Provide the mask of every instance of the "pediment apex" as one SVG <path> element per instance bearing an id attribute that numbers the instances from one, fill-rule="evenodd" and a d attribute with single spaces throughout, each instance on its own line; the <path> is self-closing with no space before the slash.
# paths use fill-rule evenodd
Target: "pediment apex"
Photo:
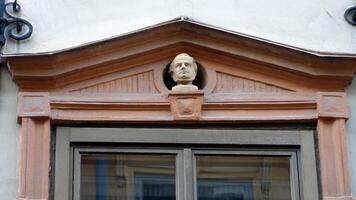
<path id="1" fill-rule="evenodd" d="M 342 58 L 322 57 L 265 41 L 248 36 L 231 32 L 184 18 L 180 18 L 162 24 L 137 31 L 127 35 L 61 52 L 48 55 L 29 55 L 18 57 L 7 57 L 7 63 L 14 79 L 20 86 L 36 80 L 41 80 L 47 83 L 51 83 L 53 88 L 63 85 L 66 78 L 74 79 L 87 78 L 94 75 L 99 76 L 117 71 L 118 69 L 138 66 L 171 59 L 178 53 L 187 52 L 196 57 L 217 62 L 222 62 L 233 67 L 237 63 L 253 63 L 261 69 L 272 70 L 279 72 L 295 74 L 305 78 L 310 78 L 323 80 L 330 79 L 342 81 L 338 85 L 344 86 L 351 82 L 353 74 L 356 69 L 356 58 Z"/>
<path id="2" fill-rule="evenodd" d="M 167 21 L 163 21 L 159 23 L 144 27 L 118 35 L 108 38 L 99 40 L 68 48 L 55 51 L 43 52 L 36 53 L 16 54 L 6 54 L 2 56 L 7 57 L 11 57 L 34 56 L 44 56 L 49 55 L 49 56 L 58 54 L 70 51 L 73 51 L 88 47 L 93 46 L 99 45 L 106 42 L 110 42 L 116 40 L 125 39 L 130 36 L 135 35 L 143 34 L 150 31 L 157 29 L 163 30 L 180 31 L 186 30 L 191 31 L 195 28 L 199 27 L 202 29 L 216 30 L 215 31 L 223 33 L 228 34 L 234 37 L 240 37 L 243 39 L 249 39 L 285 48 L 299 52 L 303 52 L 308 54 L 317 56 L 322 57 L 335 57 L 356 58 L 356 56 L 351 54 L 340 54 L 330 52 L 316 51 L 300 48 L 293 46 L 277 42 L 241 32 L 232 30 L 224 27 L 214 25 L 199 21 L 186 16 L 181 16 Z"/>

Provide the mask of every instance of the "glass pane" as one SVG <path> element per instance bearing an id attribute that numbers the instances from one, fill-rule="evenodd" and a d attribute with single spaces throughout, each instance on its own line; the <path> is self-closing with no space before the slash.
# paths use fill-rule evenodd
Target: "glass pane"
<path id="1" fill-rule="evenodd" d="M 81 159 L 80 195 L 80 200 L 166 200 L 175 200 L 175 165 L 176 155 L 161 155 L 127 154 L 82 154 Z"/>
<path id="2" fill-rule="evenodd" d="M 197 164 L 197 184 L 198 190 L 197 192 L 198 200 L 291 200 L 290 182 L 289 157 L 269 157 L 247 156 L 204 156 L 196 156 Z"/>

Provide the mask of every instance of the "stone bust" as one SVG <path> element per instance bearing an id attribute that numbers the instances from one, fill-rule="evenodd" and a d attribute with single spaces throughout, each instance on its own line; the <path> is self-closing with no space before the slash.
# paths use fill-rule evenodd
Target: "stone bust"
<path id="1" fill-rule="evenodd" d="M 176 86 L 172 87 L 172 90 L 175 91 L 180 90 L 178 91 L 187 90 L 198 90 L 198 87 L 192 84 L 192 83 L 195 78 L 197 74 L 197 63 L 196 63 L 194 58 L 189 55 L 185 53 L 180 53 L 182 54 L 177 55 L 171 63 L 169 69 L 169 73 L 176 84 Z"/>

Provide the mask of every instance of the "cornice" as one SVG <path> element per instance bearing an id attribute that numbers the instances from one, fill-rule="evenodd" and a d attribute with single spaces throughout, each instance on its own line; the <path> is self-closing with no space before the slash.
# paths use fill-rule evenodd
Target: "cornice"
<path id="1" fill-rule="evenodd" d="M 39 55 L 33 56 L 11 57 L 7 58 L 7 63 L 15 81 L 21 86 L 31 83 L 31 81 L 40 81 L 55 88 L 66 83 L 66 78 L 73 80 L 89 78 L 85 76 L 100 76 L 137 65 L 142 65 L 160 60 L 165 58 L 169 59 L 175 54 L 184 51 L 196 56 L 200 56 L 209 59 L 232 64 L 238 60 L 243 62 L 254 63 L 262 67 L 322 80 L 344 80 L 344 85 L 350 82 L 355 71 L 356 65 L 356 58 L 340 58 L 321 57 L 258 40 L 218 30 L 195 23 L 184 21 L 176 21 L 170 23 L 137 32 L 121 37 L 75 49 L 50 55 Z"/>
<path id="2" fill-rule="evenodd" d="M 3 58 L 12 57 L 32 56 L 51 55 L 78 49 L 95 44 L 111 40 L 125 37 L 148 30 L 176 23 L 183 22 L 200 26 L 211 29 L 229 34 L 259 41 L 277 46 L 283 47 L 288 49 L 313 55 L 320 57 L 335 58 L 356 58 L 356 54 L 350 53 L 345 53 L 334 51 L 336 52 L 327 51 L 323 51 L 323 49 L 315 50 L 308 49 L 290 45 L 278 42 L 261 37 L 257 37 L 249 34 L 247 34 L 222 27 L 217 26 L 199 21 L 193 19 L 186 16 L 181 16 L 170 20 L 166 21 L 156 24 L 128 32 L 118 35 L 113 36 L 108 38 L 101 39 L 75 46 L 58 50 L 44 52 L 32 53 L 9 53 L 1 55 Z"/>

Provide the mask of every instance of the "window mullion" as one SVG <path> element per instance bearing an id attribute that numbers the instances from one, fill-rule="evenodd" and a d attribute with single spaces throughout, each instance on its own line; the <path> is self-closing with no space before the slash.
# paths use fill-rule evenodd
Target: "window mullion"
<path id="1" fill-rule="evenodd" d="M 184 168 L 183 166 L 184 174 L 184 200 L 194 200 L 194 189 L 195 191 L 194 184 L 194 167 L 192 150 L 187 148 L 183 150 L 183 160 Z"/>
<path id="2" fill-rule="evenodd" d="M 80 200 L 80 183 L 81 165 L 81 156 L 79 152 L 79 150 L 75 149 L 74 152 L 74 169 L 74 173 L 73 193 L 73 200 Z"/>
<path id="3" fill-rule="evenodd" d="M 184 200 L 184 174 L 184 155 L 183 151 L 182 151 L 178 153 L 176 160 L 176 200 Z"/>

